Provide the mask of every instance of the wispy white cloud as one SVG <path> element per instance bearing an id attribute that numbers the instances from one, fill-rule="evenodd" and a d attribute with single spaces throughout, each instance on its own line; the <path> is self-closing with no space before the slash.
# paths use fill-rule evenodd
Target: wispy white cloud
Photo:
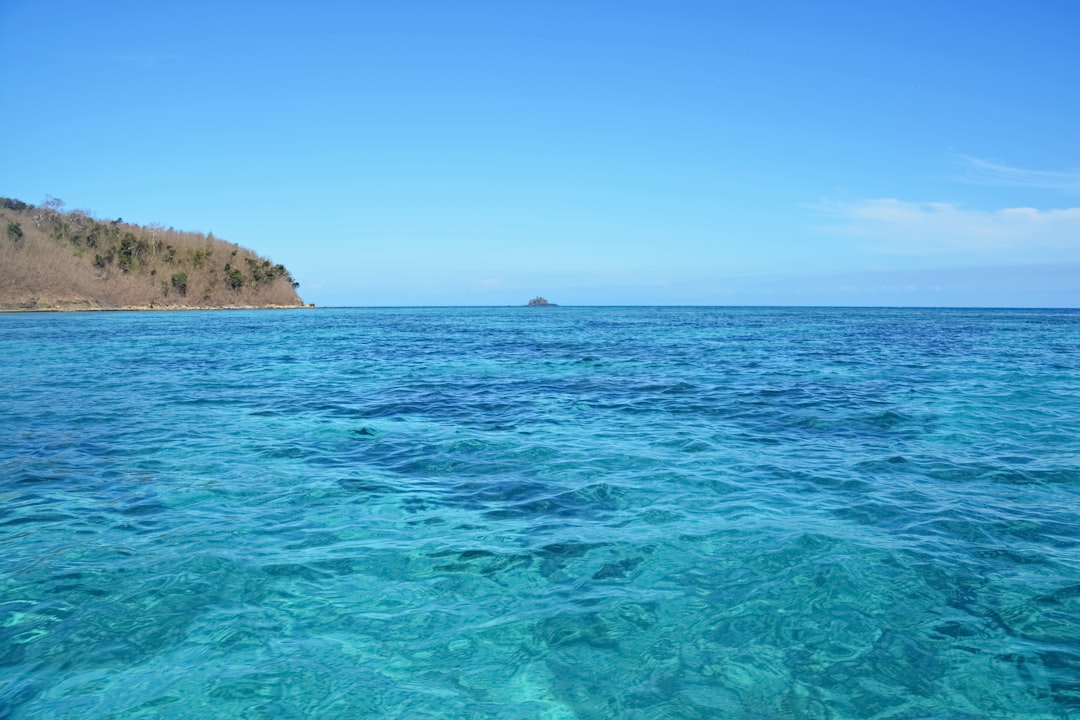
<path id="1" fill-rule="evenodd" d="M 1054 190 L 1070 194 L 1080 195 L 1080 170 L 1055 171 L 1033 170 L 1009 166 L 970 156 L 960 156 L 968 168 L 962 179 L 968 182 L 980 184 L 1014 186 Z"/>
<path id="2" fill-rule="evenodd" d="M 876 241 L 882 250 L 893 253 L 914 255 L 961 254 L 990 256 L 1007 254 L 1015 257 L 1024 253 L 1062 253 L 1074 257 L 1080 254 L 1080 208 L 1040 210 L 1028 207 L 1007 208 L 989 211 L 968 209 L 951 203 L 933 202 L 917 203 L 888 198 L 846 202 L 822 202 L 813 207 L 827 219 L 817 229 L 834 234 Z"/>
<path id="3" fill-rule="evenodd" d="M 174 63 L 182 58 L 178 55 L 167 53 L 139 53 L 82 52 L 78 53 L 69 53 L 64 56 L 67 61 L 82 64 L 88 63 L 132 67 L 146 69 L 152 69 Z"/>
<path id="4" fill-rule="evenodd" d="M 138 66 L 145 69 L 153 68 L 163 64 L 172 62 L 178 59 L 176 55 L 161 53 L 147 53 L 145 54 L 117 54 L 109 56 L 112 61 L 122 64 Z"/>

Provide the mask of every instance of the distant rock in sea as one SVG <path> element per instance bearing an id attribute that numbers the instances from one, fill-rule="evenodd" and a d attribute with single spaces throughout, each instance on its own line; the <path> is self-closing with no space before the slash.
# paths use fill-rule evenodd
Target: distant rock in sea
<path id="1" fill-rule="evenodd" d="M 540 296 L 538 296 L 529 301 L 528 307 L 557 307 L 557 305 Z"/>

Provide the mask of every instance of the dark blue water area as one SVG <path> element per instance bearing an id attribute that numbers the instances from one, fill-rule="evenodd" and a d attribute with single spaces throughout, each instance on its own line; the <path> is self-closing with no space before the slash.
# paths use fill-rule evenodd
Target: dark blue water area
<path id="1" fill-rule="evenodd" d="M 432 308 L 163 313 L 15 314 L 0 316 L 0 719 L 271 718 L 835 718 L 1077 718 L 1080 709 L 1080 312 L 1024 310 L 699 308 Z"/>

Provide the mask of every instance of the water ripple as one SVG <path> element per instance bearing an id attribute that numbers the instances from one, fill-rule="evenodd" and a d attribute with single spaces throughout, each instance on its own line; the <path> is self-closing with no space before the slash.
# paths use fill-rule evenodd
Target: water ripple
<path id="1" fill-rule="evenodd" d="M 0 718 L 523 717 L 568 718 L 1065 718 L 1080 715 L 1080 434 L 1080 313 L 1064 311 L 640 308 L 523 310 L 510 308 L 285 312 L 4 315 L 0 325 Z"/>

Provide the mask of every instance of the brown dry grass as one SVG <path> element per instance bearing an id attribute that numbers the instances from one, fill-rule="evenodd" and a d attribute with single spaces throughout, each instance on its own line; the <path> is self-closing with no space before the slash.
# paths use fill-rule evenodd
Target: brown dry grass
<path id="1" fill-rule="evenodd" d="M 207 235 L 96 219 L 84 210 L 64 213 L 0 198 L 0 309 L 78 309 L 302 306 L 287 270 L 249 250 Z"/>

